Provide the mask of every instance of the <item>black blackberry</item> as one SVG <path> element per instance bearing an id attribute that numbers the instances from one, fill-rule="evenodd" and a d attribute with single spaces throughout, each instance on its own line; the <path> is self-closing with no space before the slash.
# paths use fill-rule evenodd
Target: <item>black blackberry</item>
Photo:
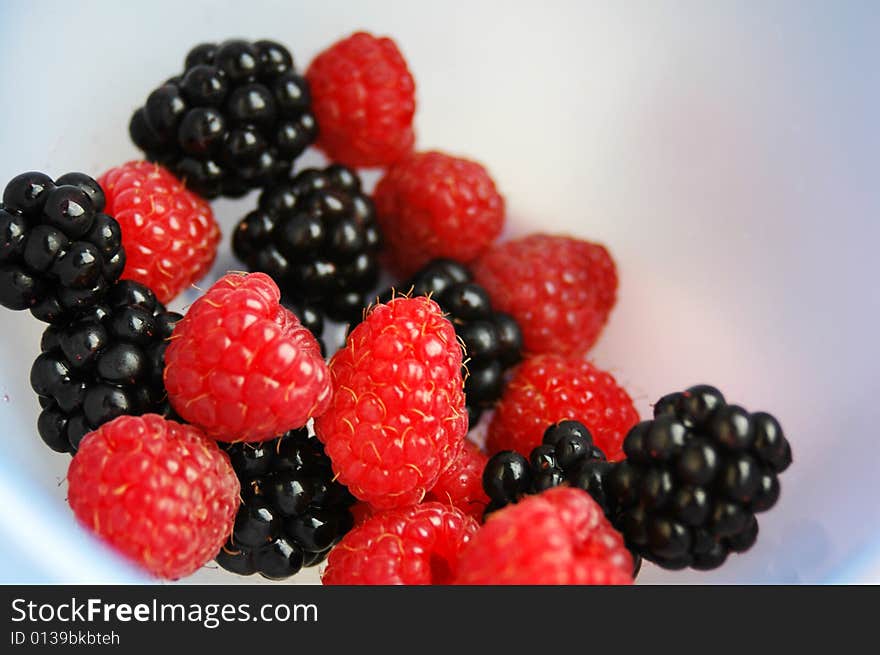
<path id="1" fill-rule="evenodd" d="M 494 455 L 488 460 L 483 476 L 483 487 L 491 502 L 486 511 L 487 515 L 509 504 L 515 503 L 526 495 L 538 493 L 550 488 L 564 484 L 577 487 L 589 492 L 609 517 L 611 509 L 605 491 L 605 479 L 614 465 L 608 462 L 603 452 L 593 444 L 592 435 L 582 423 L 571 420 L 565 420 L 547 427 L 541 445 L 534 448 L 527 459 L 514 451 L 502 451 Z"/>
<path id="2" fill-rule="evenodd" d="M 125 265 L 125 254 L 121 244 L 121 230 L 116 220 L 102 212 L 105 204 L 104 194 L 96 181 L 81 173 L 68 173 L 54 181 L 42 172 L 28 172 L 15 177 L 6 185 L 0 205 L 0 304 L 12 310 L 29 309 L 37 319 L 50 323 L 61 323 L 80 310 L 95 305 L 118 278 Z"/>
<path id="3" fill-rule="evenodd" d="M 332 165 L 322 170 L 310 169 L 302 171 L 290 181 L 264 190 L 259 199 L 258 208 L 244 217 L 233 234 L 233 250 L 251 271 L 263 271 L 273 278 L 290 301 L 305 300 L 317 306 L 332 319 L 344 322 L 357 322 L 361 320 L 366 293 L 376 286 L 379 269 L 377 254 L 382 243 L 372 200 L 361 191 L 360 180 L 354 172 L 340 165 Z"/>
<path id="4" fill-rule="evenodd" d="M 522 335 L 518 324 L 510 315 L 493 311 L 489 297 L 485 289 L 473 282 L 471 273 L 467 267 L 453 260 L 439 259 L 432 261 L 407 281 L 397 287 L 398 291 L 415 295 L 430 295 L 447 314 L 464 346 L 467 359 L 465 367 L 465 392 L 470 427 L 476 426 L 483 411 L 493 406 L 503 393 L 505 371 L 521 359 Z M 397 291 L 389 289 L 378 297 L 380 302 L 388 302 Z"/>
<path id="5" fill-rule="evenodd" d="M 186 57 L 183 72 L 155 89 L 132 117 L 129 128 L 131 138 L 150 160 L 164 165 L 185 181 L 189 188 L 207 198 L 223 195 L 237 197 L 253 188 L 264 187 L 287 177 L 294 161 L 317 136 L 317 126 L 312 112 L 308 83 L 296 71 L 291 54 L 283 45 L 270 41 L 229 40 L 218 44 L 201 44 L 192 49 Z"/>
<path id="6" fill-rule="evenodd" d="M 331 549 L 353 525 L 353 518 L 348 508 L 356 501 L 344 486 L 334 480 L 329 458 L 325 455 L 322 444 L 304 429 L 298 429 L 270 442 L 224 444 L 242 487 L 242 504 L 236 517 L 232 536 L 215 559 L 223 568 L 240 575 L 259 573 L 268 579 L 280 579 L 295 575 L 303 566 L 313 566 L 324 560 Z"/>
<path id="7" fill-rule="evenodd" d="M 541 445 L 534 448 L 527 459 L 515 451 L 502 451 L 492 456 L 488 461 L 483 473 L 483 489 L 491 500 L 485 511 L 484 517 L 506 506 L 517 502 L 524 496 L 538 493 L 563 484 L 586 490 L 600 506 L 611 521 L 613 508 L 606 491 L 607 478 L 616 465 L 608 462 L 602 450 L 593 444 L 592 435 L 582 423 L 572 420 L 566 420 L 549 426 L 545 431 Z M 641 568 L 641 558 L 637 552 L 633 552 L 634 578 Z"/>
<path id="8" fill-rule="evenodd" d="M 179 314 L 165 311 L 150 289 L 136 282 L 123 280 L 111 287 L 102 303 L 83 311 L 66 325 L 50 325 L 43 334 L 40 354 L 32 366 L 30 380 L 43 409 L 38 419 L 38 431 L 47 445 L 57 452 L 75 452 L 81 439 L 86 433 L 122 414 L 136 415 L 153 412 L 167 416 L 171 414 L 162 380 L 165 348 Z"/>
<path id="9" fill-rule="evenodd" d="M 699 385 L 682 392 L 666 395 L 654 406 L 654 419 L 640 423 L 631 429 L 623 443 L 627 459 L 616 466 L 608 477 L 606 485 L 616 525 L 633 551 L 667 569 L 692 568 L 706 570 L 721 566 L 730 552 L 745 552 L 757 539 L 758 525 L 755 514 L 770 509 L 778 499 L 780 488 L 777 476 L 792 462 L 790 447 L 777 420 L 766 412 L 749 413 L 741 407 L 727 404 L 721 392 L 709 385 Z"/>

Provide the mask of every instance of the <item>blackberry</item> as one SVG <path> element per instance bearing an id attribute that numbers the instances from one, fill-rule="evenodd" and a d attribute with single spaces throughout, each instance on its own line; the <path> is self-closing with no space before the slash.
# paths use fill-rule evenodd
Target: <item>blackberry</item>
<path id="1" fill-rule="evenodd" d="M 503 393 L 505 372 L 520 360 L 523 343 L 519 325 L 510 315 L 493 311 L 488 294 L 482 287 L 473 282 L 470 270 L 459 262 L 447 259 L 435 259 L 397 288 L 414 296 L 425 295 L 434 299 L 452 322 L 464 346 L 467 359 L 464 367 L 466 403 L 471 427 L 476 425 L 483 411 L 492 407 Z M 389 289 L 379 296 L 379 302 L 388 302 L 395 294 L 395 290 Z"/>
<path id="2" fill-rule="evenodd" d="M 706 570 L 721 566 L 731 552 L 745 552 L 757 539 L 758 525 L 755 514 L 770 509 L 778 499 L 780 488 L 777 476 L 792 462 L 791 449 L 777 420 L 765 412 L 750 413 L 741 407 L 727 403 L 719 390 L 707 385 L 698 385 L 684 392 L 665 395 L 654 407 L 654 419 L 640 423 L 631 429 L 623 443 L 627 459 L 617 465 L 607 478 L 606 487 L 614 515 L 614 522 L 633 551 L 665 568 L 671 569 L 692 568 Z"/>
<path id="3" fill-rule="evenodd" d="M 41 353 L 32 366 L 30 377 L 31 385 L 38 395 L 42 411 L 38 419 L 38 430 L 45 443 L 55 451 L 74 453 L 85 434 L 120 415 L 137 415 L 151 412 L 169 416 L 171 411 L 167 401 L 163 382 L 164 352 L 179 314 L 166 311 L 146 286 L 124 279 L 111 287 L 102 303 L 86 309 L 65 325 L 49 325 L 42 336 Z"/>
<path id="4" fill-rule="evenodd" d="M 288 177 L 293 162 L 317 137 L 317 126 L 312 111 L 308 83 L 296 71 L 291 54 L 283 45 L 270 41 L 228 40 L 218 44 L 200 44 L 186 55 L 183 72 L 155 89 L 131 118 L 129 129 L 132 140 L 151 160 L 162 164 L 184 180 L 190 189 L 208 199 L 222 195 L 237 197 L 254 188 L 264 187 Z"/>
<path id="5" fill-rule="evenodd" d="M 50 323 L 63 323 L 78 311 L 95 305 L 119 277 L 125 265 L 125 255 L 121 241 L 121 230 L 116 220 L 104 213 L 104 193 L 96 181 L 83 173 L 68 173 L 54 181 L 42 172 L 27 172 L 13 178 L 5 188 L 0 206 L 0 304 L 12 310 L 29 309 L 37 319 Z"/>
<path id="6" fill-rule="evenodd" d="M 236 517 L 232 535 L 215 559 L 221 567 L 239 575 L 258 573 L 269 579 L 282 579 L 296 574 L 301 568 L 316 565 L 325 559 L 330 550 L 353 526 L 353 518 L 349 510 L 355 499 L 344 486 L 334 480 L 329 458 L 325 455 L 322 444 L 302 427 L 268 442 L 227 444 L 223 446 L 228 453 L 242 487 L 242 504 Z"/>
<path id="7" fill-rule="evenodd" d="M 608 462 L 603 452 L 594 445 L 589 431 L 580 421 L 566 420 L 549 426 L 545 431 L 541 445 L 534 448 L 527 459 L 514 451 L 502 451 L 494 455 L 488 460 L 483 476 L 483 487 L 491 502 L 486 514 L 518 501 L 525 495 L 534 494 L 562 484 L 568 484 L 588 491 L 605 512 L 606 516 L 610 516 L 611 510 L 605 490 L 605 480 L 614 465 Z"/>
<path id="8" fill-rule="evenodd" d="M 524 496 L 538 493 L 563 484 L 586 490 L 600 506 L 611 521 L 613 508 L 606 490 L 608 476 L 616 465 L 608 462 L 602 450 L 593 444 L 591 432 L 581 423 L 573 420 L 565 420 L 547 427 L 541 445 L 534 448 L 527 459 L 515 451 L 502 451 L 489 458 L 483 474 L 483 488 L 490 499 L 484 517 L 506 506 L 517 502 Z M 634 578 L 641 568 L 641 558 L 637 552 L 633 552 Z"/>
<path id="9" fill-rule="evenodd" d="M 251 271 L 260 271 L 272 276 L 290 302 L 307 301 L 318 307 L 332 319 L 344 322 L 360 322 L 366 295 L 376 285 L 379 269 L 377 254 L 382 243 L 371 198 L 362 192 L 359 177 L 351 170 L 339 165 L 331 165 L 324 169 L 307 169 L 296 175 L 291 181 L 265 189 L 259 199 L 258 207 L 241 220 L 233 235 L 233 250 Z"/>

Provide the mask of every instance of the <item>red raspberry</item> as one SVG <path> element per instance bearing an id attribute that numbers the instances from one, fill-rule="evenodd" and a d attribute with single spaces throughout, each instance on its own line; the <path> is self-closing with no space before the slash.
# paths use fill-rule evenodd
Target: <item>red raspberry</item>
<path id="1" fill-rule="evenodd" d="M 331 360 L 330 365 L 335 393 L 329 410 L 314 422 L 316 434 L 323 443 L 340 482 L 346 485 L 353 495 L 379 509 L 405 506 L 419 502 L 457 456 L 462 446 L 468 423 L 461 372 L 462 352 L 453 327 L 434 301 L 422 296 L 412 298 L 400 297 L 375 307 L 348 337 L 346 344 Z"/>
<path id="2" fill-rule="evenodd" d="M 445 472 L 441 474 L 437 482 L 425 497 L 425 501 L 436 501 L 457 507 L 460 511 L 473 517 L 478 521 L 482 521 L 484 511 L 489 499 L 482 487 L 482 477 L 488 458 L 476 445 L 466 440 L 459 455 Z"/>
<path id="3" fill-rule="evenodd" d="M 183 290 L 203 277 L 213 264 L 221 237 L 221 233 L 209 204 L 200 197 L 186 189 L 180 181 L 165 169 L 156 164 L 142 161 L 132 161 L 104 173 L 99 182 L 106 195 L 106 211 L 117 219 L 120 225 L 127 259 L 122 278 L 138 281 L 153 290 L 160 302 L 167 303 L 173 299 Z"/>
<path id="4" fill-rule="evenodd" d="M 78 520 L 104 540 L 156 576 L 173 579 L 190 575 L 216 555 L 231 532 L 240 501 L 240 485 L 227 455 L 196 427 L 173 422 L 154 414 L 140 416 L 121 416 L 86 435 L 68 468 L 68 501 Z"/>
<path id="5" fill-rule="evenodd" d="M 322 413 L 329 405 L 331 393 L 330 375 L 316 339 L 291 312 L 279 304 L 280 292 L 272 279 L 263 273 L 226 274 L 192 305 L 185 317 L 177 323 L 166 351 L 164 379 L 170 402 L 181 418 L 202 428 L 210 436 L 223 441 L 263 441 L 305 425 L 309 419 Z"/>
<path id="6" fill-rule="evenodd" d="M 477 522 L 455 509 L 436 502 L 431 502 L 399 509 L 385 510 L 374 515 L 348 533 L 330 552 L 327 566 L 321 581 L 327 585 L 351 585 L 358 584 L 377 585 L 404 584 L 409 585 L 450 584 L 455 575 L 460 551 L 478 530 Z"/>
<path id="7" fill-rule="evenodd" d="M 529 585 L 562 584 L 632 584 L 633 561 L 625 546 L 621 534 L 610 525 L 598 504 L 583 490 L 567 487 L 556 487 L 537 495 L 529 496 L 517 504 L 508 506 L 490 515 L 485 524 L 462 552 L 455 582 L 459 584 L 482 585 L 488 584 Z"/>
<path id="8" fill-rule="evenodd" d="M 330 159 L 353 167 L 388 166 L 410 152 L 414 142 L 412 123 L 415 110 L 415 83 L 396 44 L 390 38 L 378 38 L 364 32 L 359 32 L 335 44 L 318 55 L 312 62 L 306 74 L 311 91 L 313 108 L 319 128 L 317 144 Z"/>
<path id="9" fill-rule="evenodd" d="M 434 258 L 448 258 L 467 263 L 479 256 L 500 234 L 504 220 L 504 201 L 485 168 L 478 163 L 437 152 L 426 152 L 412 155 L 394 165 L 377 184 L 374 194 L 377 216 L 386 241 L 387 253 L 391 265 L 401 276 L 409 276 Z"/>
<path id="10" fill-rule="evenodd" d="M 517 367 L 497 406 L 488 430 L 487 449 L 491 454 L 502 450 L 516 450 L 527 458 L 533 448 L 541 444 L 544 431 L 552 424 L 565 419 L 577 420 L 584 424 L 592 434 L 595 445 L 599 447 L 611 462 L 623 459 L 622 443 L 629 429 L 639 421 L 638 414 L 629 395 L 617 383 L 612 375 L 598 368 L 579 356 L 541 355 L 528 358 Z"/>
<path id="11" fill-rule="evenodd" d="M 526 351 L 533 353 L 554 352 L 564 354 L 586 352 L 596 341 L 616 301 L 617 277 L 615 265 L 608 251 L 601 245 L 562 236 L 537 234 L 494 245 L 473 266 L 475 281 L 486 289 L 496 310 L 512 314 L 521 327 Z"/>

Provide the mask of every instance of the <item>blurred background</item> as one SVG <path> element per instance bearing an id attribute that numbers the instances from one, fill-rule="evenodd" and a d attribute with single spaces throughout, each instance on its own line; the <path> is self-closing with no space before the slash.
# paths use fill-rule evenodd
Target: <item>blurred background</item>
<path id="1" fill-rule="evenodd" d="M 288 46 L 301 70 L 318 51 L 359 28 L 395 38 L 417 82 L 417 146 L 477 158 L 487 166 L 508 201 L 507 236 L 535 231 L 564 232 L 607 244 L 617 262 L 621 280 L 618 305 L 592 357 L 631 392 L 643 417 L 662 394 L 706 381 L 752 411 L 767 409 L 779 418 L 793 447 L 795 463 L 782 477 L 783 495 L 775 509 L 762 516 L 757 546 L 714 572 L 666 572 L 646 564 L 639 583 L 880 583 L 880 383 L 877 330 L 880 319 L 880 127 L 880 3 L 779 1 L 759 3 L 682 1 L 578 2 L 327 0 L 319 2 L 91 2 L 3 0 L 0 4 L 1 181 L 27 170 L 42 170 L 54 177 L 74 169 L 95 175 L 140 155 L 128 138 L 128 118 L 157 84 L 180 71 L 186 51 L 197 42 L 233 37 L 274 39 Z M 37 400 L 27 380 L 43 328 L 26 313 L 3 311 L 0 366 L 0 582 L 122 582 L 142 579 L 78 530 L 64 500 L 67 457 L 50 452 L 36 435 Z M 256 203 L 255 196 L 213 204 L 226 233 Z M 207 568 L 188 581 L 234 583 L 242 579 Z M 226 240 L 213 276 L 236 267 Z M 317 582 L 314 571 L 297 575 L 293 582 Z"/>

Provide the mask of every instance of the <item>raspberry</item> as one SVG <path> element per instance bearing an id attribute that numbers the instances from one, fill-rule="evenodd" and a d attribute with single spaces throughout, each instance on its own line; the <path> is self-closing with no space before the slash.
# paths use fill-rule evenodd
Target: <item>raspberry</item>
<path id="1" fill-rule="evenodd" d="M 104 540 L 156 576 L 172 579 L 188 576 L 214 557 L 231 531 L 239 500 L 239 484 L 227 456 L 197 428 L 166 420 L 156 415 L 148 414 L 140 417 L 123 416 L 103 425 L 84 439 L 68 470 L 68 501 L 78 520 Z"/>
<path id="2" fill-rule="evenodd" d="M 707 385 L 698 385 L 684 392 L 667 394 L 654 406 L 654 420 L 641 422 L 630 430 L 623 445 L 627 458 L 608 474 L 605 488 L 615 512 L 615 524 L 623 533 L 631 549 L 664 568 L 679 569 L 689 566 L 703 571 L 723 565 L 730 552 L 743 553 L 754 544 L 758 534 L 757 513 L 769 510 L 777 501 L 780 491 L 778 476 L 792 461 L 791 448 L 777 420 L 765 412 L 750 413 L 741 407 L 727 403 L 719 390 Z"/>
<path id="3" fill-rule="evenodd" d="M 426 495 L 425 501 L 436 501 L 457 507 L 460 511 L 471 516 L 477 520 L 481 520 L 489 499 L 482 487 L 482 477 L 488 458 L 475 444 L 465 440 L 464 446 L 457 457 L 446 471 L 441 474 L 436 484 Z"/>
<path id="4" fill-rule="evenodd" d="M 246 215 L 239 223 L 233 236 L 233 251 L 251 270 L 265 272 L 277 282 L 282 291 L 284 304 L 304 300 L 317 304 L 330 318 L 343 322 L 355 322 L 362 319 L 365 293 L 375 287 L 379 271 L 377 253 L 382 242 L 372 201 L 362 190 L 358 174 L 342 166 L 332 165 L 324 169 L 307 169 L 300 172 L 291 180 L 264 190 L 260 197 L 257 209 Z"/>
<path id="5" fill-rule="evenodd" d="M 622 443 L 626 432 L 638 421 L 639 417 L 627 392 L 617 384 L 612 375 L 599 369 L 580 356 L 540 355 L 526 359 L 516 370 L 497 406 L 487 435 L 487 451 L 492 454 L 501 450 L 514 450 L 525 456 L 541 443 L 542 435 L 549 424 L 565 419 L 580 421 L 588 428 L 596 444 L 612 462 L 623 458 Z"/>
<path id="6" fill-rule="evenodd" d="M 109 288 L 119 277 L 125 265 L 125 252 L 122 246 L 120 226 L 115 219 L 103 212 L 105 203 L 104 193 L 96 181 L 81 173 L 68 173 L 54 181 L 42 172 L 28 172 L 15 177 L 5 187 L 0 205 L 0 305 L 13 310 L 29 309 L 34 317 L 47 323 L 64 324 L 77 313 L 99 303 Z"/>
<path id="7" fill-rule="evenodd" d="M 400 298 L 376 306 L 348 337 L 345 346 L 331 359 L 330 366 L 335 394 L 329 410 L 315 421 L 315 432 L 324 445 L 339 479 L 356 497 L 382 509 L 418 503 L 458 455 L 467 431 L 467 421 L 461 372 L 462 352 L 452 325 L 442 314 L 438 305 L 426 297 Z"/>
<path id="8" fill-rule="evenodd" d="M 389 38 L 378 38 L 364 32 L 359 32 L 333 45 L 318 55 L 309 66 L 306 75 L 312 94 L 314 111 L 319 127 L 317 144 L 330 159 L 354 167 L 385 166 L 392 164 L 410 152 L 414 144 L 413 117 L 415 110 L 415 83 L 396 44 Z"/>
<path id="9" fill-rule="evenodd" d="M 521 359 L 522 334 L 516 321 L 509 315 L 493 311 L 487 292 L 473 281 L 471 271 L 455 260 L 438 259 L 431 262 L 398 288 L 413 296 L 427 296 L 434 300 L 447 315 L 464 347 L 466 356 L 465 391 L 470 428 L 476 426 L 484 410 L 491 409 L 503 392 L 506 371 Z M 380 302 L 386 302 L 397 294 L 392 287 L 379 296 Z"/>
<path id="10" fill-rule="evenodd" d="M 512 315 L 523 329 L 525 349 L 531 353 L 551 353 L 570 354 L 586 352 L 596 341 L 616 301 L 617 277 L 615 265 L 607 250 L 603 246 L 562 236 L 536 234 L 492 246 L 473 265 L 474 279 L 487 290 L 496 308 Z"/>
<path id="11" fill-rule="evenodd" d="M 282 579 L 295 574 L 303 567 L 315 566 L 324 560 L 332 547 L 354 524 L 348 508 L 354 500 L 344 487 L 334 480 L 330 462 L 318 440 L 309 436 L 305 428 L 288 433 L 274 441 L 255 444 L 241 443 L 224 445 L 242 487 L 242 504 L 238 511 L 232 536 L 217 556 L 217 562 L 224 568 L 240 575 L 249 575 L 257 572 L 268 579 Z"/>
<path id="12" fill-rule="evenodd" d="M 632 582 L 632 558 L 623 543 L 622 537 L 606 520 L 601 509 L 587 493 L 579 489 L 557 487 L 498 511 L 490 516 L 485 524 L 462 552 L 455 581 L 459 584 L 506 584 L 511 585 L 582 584 L 628 584 Z"/>
<path id="13" fill-rule="evenodd" d="M 377 184 L 374 193 L 378 219 L 387 243 L 387 258 L 393 270 L 402 275 L 410 275 L 434 258 L 448 258 L 467 263 L 477 258 L 500 234 L 504 220 L 504 202 L 486 168 L 475 162 L 434 151 L 414 154 L 402 160 L 389 169 Z"/>
<path id="14" fill-rule="evenodd" d="M 194 303 L 185 317 L 176 325 L 166 352 L 165 384 L 172 406 L 183 419 L 200 427 L 210 436 L 227 442 L 268 440 L 289 430 L 301 427 L 311 418 L 324 412 L 330 401 L 331 390 L 330 375 L 315 338 L 290 311 L 279 305 L 280 291 L 269 277 L 261 273 L 246 274 L 227 274 Z"/>
<path id="15" fill-rule="evenodd" d="M 311 332 L 318 342 L 322 356 L 326 356 L 326 347 L 322 337 L 324 329 L 324 317 L 319 307 L 309 301 L 285 299 L 282 294 L 282 304 L 293 313 L 300 320 L 301 324 Z"/>
<path id="16" fill-rule="evenodd" d="M 107 211 L 115 216 L 122 230 L 122 241 L 126 251 L 127 261 L 122 277 L 140 282 L 153 290 L 160 302 L 167 303 L 174 299 L 180 292 L 203 277 L 209 270 L 215 258 L 221 234 L 209 204 L 185 188 L 181 182 L 165 169 L 155 164 L 141 161 L 132 161 L 106 172 L 99 181 L 106 194 Z"/>
<path id="17" fill-rule="evenodd" d="M 129 130 L 133 142 L 146 153 L 146 158 L 166 166 L 193 191 L 208 199 L 221 195 L 239 197 L 249 190 L 280 181 L 289 175 L 293 162 L 315 139 L 317 128 L 311 109 L 308 84 L 296 71 L 291 54 L 283 45 L 270 41 L 229 40 L 218 44 L 206 43 L 194 47 L 185 58 L 184 71 L 155 89 L 131 118 Z"/>
<path id="18" fill-rule="evenodd" d="M 330 553 L 322 581 L 325 585 L 401 585 L 450 584 L 455 577 L 460 552 L 478 530 L 478 525 L 472 518 L 436 501 L 399 509 L 385 510 L 372 516 L 349 532 Z"/>
<path id="19" fill-rule="evenodd" d="M 49 325 L 42 336 L 41 353 L 32 366 L 30 376 L 31 385 L 38 395 L 42 409 L 38 422 L 38 430 L 45 443 L 56 452 L 75 452 L 84 435 L 118 416 L 151 413 L 170 415 L 163 380 L 164 358 L 167 342 L 180 315 L 166 310 L 147 287 L 130 280 L 123 280 L 112 286 L 101 304 L 81 312 L 66 325 Z"/>

